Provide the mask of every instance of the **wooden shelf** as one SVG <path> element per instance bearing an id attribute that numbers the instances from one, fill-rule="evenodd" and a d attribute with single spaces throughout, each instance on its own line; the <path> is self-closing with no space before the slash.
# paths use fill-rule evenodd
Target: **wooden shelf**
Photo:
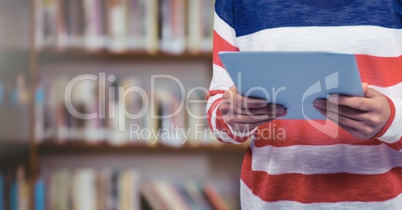
<path id="1" fill-rule="evenodd" d="M 0 169 L 9 169 L 14 167 L 20 164 L 27 164 L 29 155 L 29 142 L 18 141 L 14 141 L 6 140 L 8 141 L 0 140 Z"/>
<path id="2" fill-rule="evenodd" d="M 201 53 L 193 54 L 195 53 L 186 52 L 179 54 L 174 54 L 162 52 L 153 53 L 129 51 L 127 52 L 116 53 L 108 51 L 97 51 L 91 52 L 91 51 L 75 49 L 76 50 L 67 50 L 63 51 L 51 50 L 38 51 L 38 60 L 41 62 L 47 62 L 70 61 L 104 60 L 111 61 L 136 61 L 171 60 L 175 61 L 180 60 L 203 60 L 212 62 L 212 53 Z"/>
<path id="3" fill-rule="evenodd" d="M 0 140 L 0 158 L 3 157 L 10 156 L 14 156 L 25 153 L 28 153 L 29 143 L 28 141 L 17 140 L 13 141 L 9 140 Z"/>
<path id="4" fill-rule="evenodd" d="M 99 143 L 90 143 L 83 141 L 72 141 L 64 143 L 61 143 L 49 141 L 45 141 L 37 145 L 38 156 L 70 155 L 83 154 L 133 154 L 162 153 L 178 153 L 176 154 L 185 153 L 235 153 L 244 154 L 246 150 L 245 145 L 236 145 L 226 144 L 220 143 L 216 145 L 203 145 L 193 146 L 188 144 L 178 147 L 167 146 L 162 144 L 152 145 L 142 144 L 138 143 L 134 143 L 122 145 L 113 145 L 105 142 Z"/>

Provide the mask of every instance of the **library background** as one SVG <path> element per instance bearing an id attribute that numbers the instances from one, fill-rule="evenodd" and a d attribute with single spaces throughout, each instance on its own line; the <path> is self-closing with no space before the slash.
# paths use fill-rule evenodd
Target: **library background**
<path id="1" fill-rule="evenodd" d="M 219 143 L 207 132 L 200 134 L 193 131 L 197 129 L 207 129 L 205 114 L 206 93 L 212 74 L 213 0 L 0 0 L 0 210 L 28 210 L 157 209 L 239 209 L 239 179 L 242 159 L 247 145 L 237 146 Z M 146 104 L 150 107 L 140 119 L 131 119 L 115 110 L 125 110 L 130 114 L 142 112 Z M 94 118 L 85 120 L 72 113 L 69 107 L 80 113 L 101 113 Z M 132 136 L 132 129 L 144 131 L 163 131 L 154 135 L 150 132 Z M 171 117 L 152 117 L 156 112 L 156 116 L 169 116 L 175 110 L 181 110 Z M 189 135 L 179 132 L 174 128 L 185 128 Z M 76 78 L 81 78 L 69 89 L 69 85 Z M 132 93 L 124 94 L 130 87 L 135 87 Z M 192 117 L 192 113 L 204 117 Z M 187 108 L 179 109 L 182 103 Z"/>

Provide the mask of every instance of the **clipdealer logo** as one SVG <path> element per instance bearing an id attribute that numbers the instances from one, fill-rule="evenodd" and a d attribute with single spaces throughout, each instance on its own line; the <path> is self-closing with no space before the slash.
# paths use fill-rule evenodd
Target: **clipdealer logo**
<path id="1" fill-rule="evenodd" d="M 327 119 L 326 119 L 324 124 L 321 124 L 313 120 L 306 115 L 305 110 L 304 104 L 303 102 L 309 97 L 317 93 L 319 93 L 323 91 L 323 87 L 325 87 L 325 90 L 329 90 L 337 88 L 338 86 L 339 77 L 338 72 L 336 72 L 332 74 L 325 77 L 325 81 L 323 86 L 320 81 L 318 81 L 312 85 L 307 89 L 303 95 L 302 102 L 302 106 L 303 116 L 308 122 L 311 125 L 316 129 L 325 134 L 333 138 L 334 138 L 338 137 L 339 131 L 338 133 L 338 129 L 333 129 L 333 126 L 330 125 L 331 120 Z M 338 116 L 336 116 L 334 120 L 336 121 L 338 120 Z M 337 112 L 338 108 L 336 105 L 335 109 Z M 327 106 L 328 108 L 328 103 Z"/>

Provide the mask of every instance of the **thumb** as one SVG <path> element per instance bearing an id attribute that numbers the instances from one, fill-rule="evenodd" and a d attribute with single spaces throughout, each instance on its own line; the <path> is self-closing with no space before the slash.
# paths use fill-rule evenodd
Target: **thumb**
<path id="1" fill-rule="evenodd" d="M 234 86 L 230 87 L 230 90 L 236 93 L 238 93 L 238 91 L 236 87 L 237 86 Z"/>
<path id="2" fill-rule="evenodd" d="M 368 83 L 362 83 L 364 94 L 366 98 L 371 98 L 376 96 L 379 92 L 374 89 L 369 87 Z"/>
<path id="3" fill-rule="evenodd" d="M 367 92 L 369 88 L 369 87 L 368 83 L 362 83 L 362 85 L 364 94 L 365 96 Z"/>

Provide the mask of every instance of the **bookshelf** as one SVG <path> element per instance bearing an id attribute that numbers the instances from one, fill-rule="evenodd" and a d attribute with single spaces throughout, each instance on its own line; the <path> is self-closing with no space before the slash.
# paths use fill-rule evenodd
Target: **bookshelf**
<path id="1" fill-rule="evenodd" d="M 170 69 L 177 68 L 174 73 L 178 76 L 185 75 L 184 80 L 191 85 L 196 80 L 195 86 L 200 84 L 207 88 L 212 71 L 212 54 L 210 50 L 194 49 L 199 43 L 211 42 L 211 36 L 206 40 L 194 39 L 192 44 L 186 43 L 192 48 L 170 51 L 162 48 L 154 49 L 115 49 L 111 50 L 104 46 L 95 50 L 80 46 L 67 47 L 54 46 L 48 43 L 45 38 L 44 46 L 38 47 L 38 14 L 43 11 L 38 8 L 34 1 L 23 0 L 24 7 L 13 7 L 15 12 L 28 11 L 25 22 L 29 24 L 28 47 L 7 47 L 1 48 L 0 53 L 4 51 L 2 59 L 25 57 L 23 64 L 14 61 L 9 63 L 10 66 L 25 65 L 27 69 L 26 73 L 29 81 L 28 126 L 28 134 L 23 141 L 6 140 L 1 142 L 0 153 L 0 164 L 3 170 L 15 170 L 19 166 L 24 166 L 28 175 L 26 180 L 29 187 L 29 210 L 41 209 L 37 205 L 36 189 L 38 182 L 49 165 L 50 169 L 56 171 L 64 167 L 77 167 L 73 162 L 79 162 L 82 157 L 85 167 L 90 166 L 108 158 L 113 158 L 117 165 L 136 168 L 145 174 L 150 174 L 154 171 L 141 164 L 141 160 L 148 161 L 151 156 L 153 163 L 167 161 L 174 169 L 160 169 L 158 172 L 163 174 L 163 170 L 168 170 L 169 176 L 175 178 L 176 174 L 169 170 L 178 170 L 181 174 L 178 179 L 184 179 L 198 171 L 201 175 L 194 180 L 209 180 L 218 186 L 223 187 L 222 194 L 225 200 L 231 202 L 231 209 L 239 208 L 236 191 L 238 183 L 242 158 L 246 150 L 246 145 L 239 146 L 220 143 L 208 144 L 192 144 L 186 143 L 178 147 L 174 147 L 161 144 L 151 145 L 128 142 L 120 145 L 102 141 L 91 143 L 84 139 L 72 139 L 61 142 L 55 139 L 39 141 L 35 128 L 37 124 L 37 105 L 36 92 L 44 75 L 51 75 L 51 78 L 70 71 L 74 66 L 76 71 L 71 70 L 74 76 L 82 72 L 98 73 L 96 68 L 105 64 L 109 65 L 108 70 L 98 70 L 122 75 L 135 74 L 141 79 L 149 75 L 143 72 L 149 71 L 152 75 L 152 69 L 157 69 L 157 73 L 163 72 L 165 66 L 169 67 L 166 73 L 170 73 Z M 180 38 L 169 35 L 165 35 L 166 40 L 153 40 L 158 43 L 175 42 Z M 174 162 L 185 158 L 182 166 L 176 166 Z M 188 26 L 194 33 L 203 31 L 192 26 Z M 121 66 L 131 70 L 125 70 L 122 74 L 118 72 Z M 194 164 L 201 164 L 200 169 L 193 170 Z M 186 13 L 194 12 L 194 4 Z M 135 164 L 129 164 L 131 159 L 136 159 Z M 117 30 L 113 36 L 119 36 Z M 193 2 L 203 2 L 196 0 L 189 0 Z"/>
<path id="2" fill-rule="evenodd" d="M 19 140 L 6 140 L 2 139 L 1 141 L 0 154 L 0 171 L 4 171 L 13 170 L 15 169 L 16 165 L 21 164 L 27 167 L 29 164 L 28 159 L 29 161 L 29 144 L 26 142 Z"/>

